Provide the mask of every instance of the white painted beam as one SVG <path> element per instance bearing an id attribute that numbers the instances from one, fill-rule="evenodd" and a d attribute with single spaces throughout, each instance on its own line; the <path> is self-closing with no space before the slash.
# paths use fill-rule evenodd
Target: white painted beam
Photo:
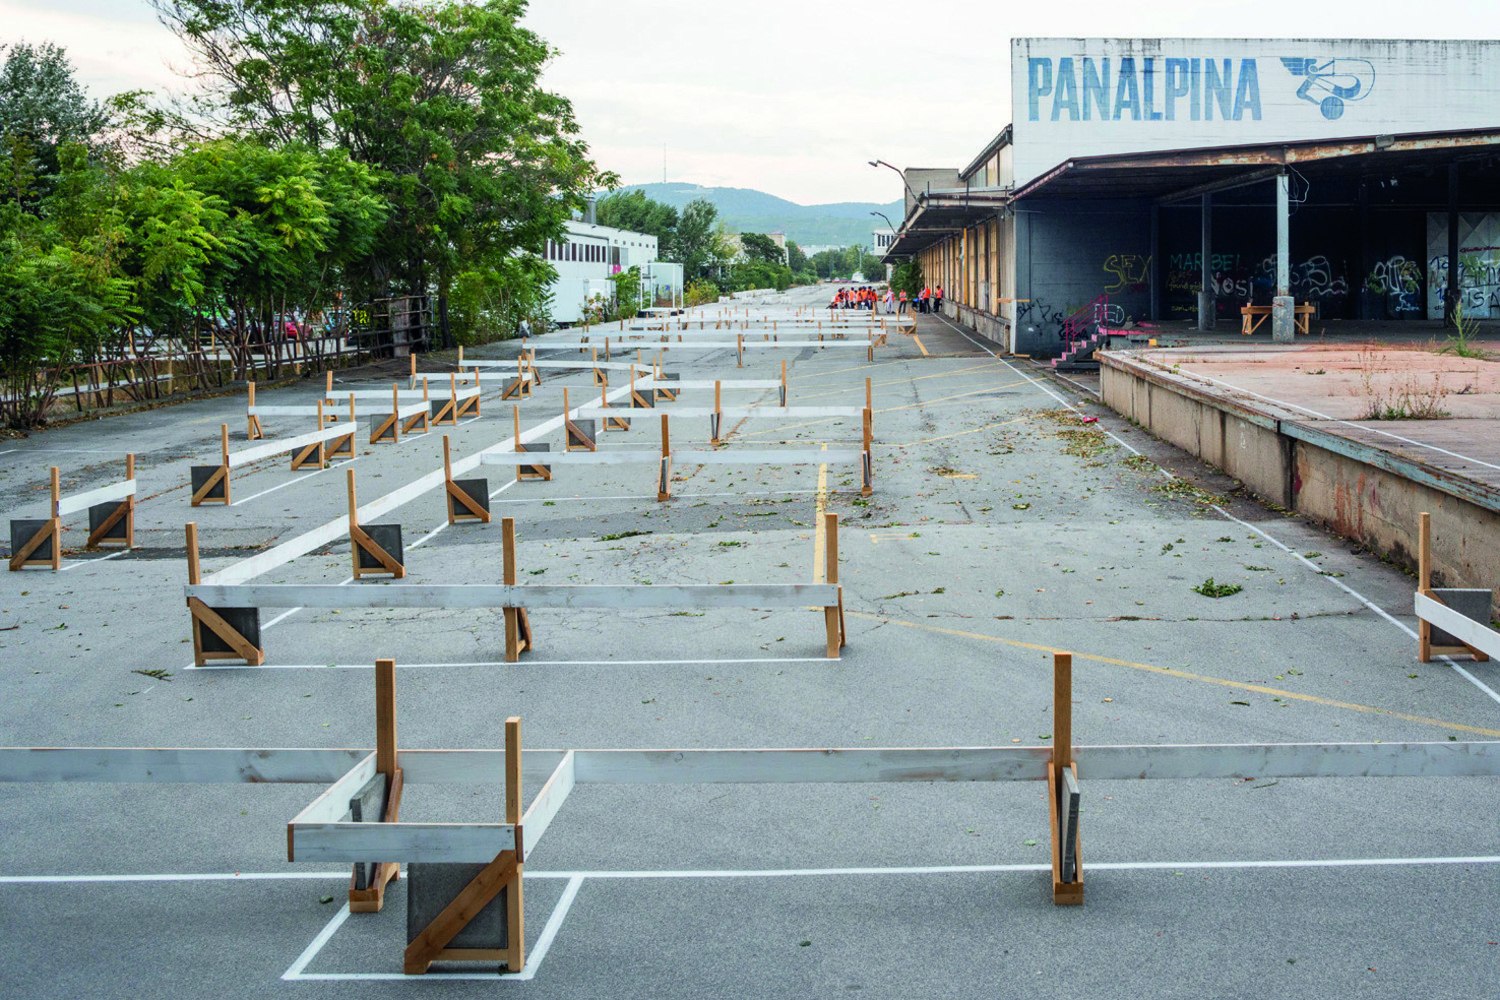
<path id="1" fill-rule="evenodd" d="M 515 826 L 508 824 L 460 823 L 381 823 L 328 822 L 290 824 L 290 856 L 295 862 L 394 862 L 489 863 L 501 852 L 515 849 Z"/>
<path id="2" fill-rule="evenodd" d="M 634 609 L 677 607 L 698 608 L 831 606 L 837 604 L 837 584 L 617 585 L 388 584 L 378 583 L 353 586 L 326 584 L 187 585 L 185 593 L 215 607 L 403 608 L 408 607 L 457 608 L 525 607 L 531 609 L 566 608 L 601 608 Z"/>
<path id="3" fill-rule="evenodd" d="M 1494 658 L 1500 659 L 1500 634 L 1484 624 L 1469 618 L 1452 608 L 1417 591 L 1415 595 L 1415 612 L 1419 618 Z"/>
<path id="4" fill-rule="evenodd" d="M 165 783 L 333 783 L 370 751 L 364 749 L 136 748 L 0 747 L 0 782 L 59 782 L 68 781 L 114 783 L 160 782 Z"/>
<path id="5" fill-rule="evenodd" d="M 120 500 L 134 495 L 136 491 L 136 481 L 131 479 L 72 496 L 60 498 L 57 505 L 56 516 L 64 516 L 79 511 L 85 510 L 94 505 L 114 500 Z"/>

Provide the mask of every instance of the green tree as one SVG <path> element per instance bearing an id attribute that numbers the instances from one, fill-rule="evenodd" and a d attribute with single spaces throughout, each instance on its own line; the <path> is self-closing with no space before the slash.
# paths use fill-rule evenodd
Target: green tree
<path id="1" fill-rule="evenodd" d="M 56 148 L 56 171 L 49 196 L 37 194 L 39 164 L 35 157 L 0 158 L 0 187 L 16 196 L 0 202 L 0 389 L 0 413 L 10 428 L 29 428 L 43 424 L 65 366 L 92 355 L 103 333 L 129 320 L 132 309 L 129 282 L 119 275 L 117 265 L 123 233 L 121 219 L 102 167 L 89 161 L 87 148 L 77 143 L 63 143 Z M 39 211 L 26 211 L 33 204 Z"/>
<path id="2" fill-rule="evenodd" d="M 787 265 L 795 272 L 804 272 L 813 270 L 810 259 L 794 241 L 787 240 L 786 246 L 787 250 Z"/>
<path id="3" fill-rule="evenodd" d="M 294 144 L 274 149 L 249 141 L 221 140 L 196 147 L 172 164 L 182 181 L 223 207 L 224 221 L 217 231 L 221 252 L 215 255 L 207 280 L 229 321 L 229 342 L 240 378 L 247 377 L 250 344 L 265 342 L 292 305 L 317 305 L 331 297 L 335 277 L 374 245 L 385 218 L 383 203 L 375 194 L 377 180 L 371 169 L 352 162 L 339 150 L 322 154 Z"/>
<path id="4" fill-rule="evenodd" d="M 673 250 L 673 260 L 684 265 L 685 277 L 688 281 L 707 276 L 720 262 L 717 209 L 710 200 L 699 198 L 691 201 L 684 207 L 680 215 Z"/>
<path id="5" fill-rule="evenodd" d="M 58 157 L 59 149 L 67 143 L 91 148 L 110 121 L 107 111 L 98 103 L 89 100 L 74 78 L 73 69 L 64 49 L 49 42 L 36 47 L 23 42 L 0 47 L 5 59 L 0 68 L 0 141 L 10 159 L 35 159 L 33 197 L 44 197 L 61 168 Z"/>
<path id="6" fill-rule="evenodd" d="M 910 257 L 901 261 L 895 268 L 891 282 L 892 289 L 898 293 L 905 291 L 912 300 L 919 294 L 924 283 L 924 279 L 919 261 L 916 257 Z"/>
<path id="7" fill-rule="evenodd" d="M 751 260 L 774 266 L 780 266 L 786 263 L 782 250 L 768 235 L 751 233 L 745 233 L 740 235 L 740 243 L 746 257 Z"/>
<path id="8" fill-rule="evenodd" d="M 652 235 L 658 238 L 658 257 L 664 260 L 674 260 L 673 244 L 679 220 L 678 212 L 674 207 L 651 199 L 640 188 L 611 194 L 598 201 L 596 218 L 601 225 Z"/>
<path id="9" fill-rule="evenodd" d="M 447 302 L 459 274 L 486 265 L 497 269 L 513 254 L 541 255 L 547 239 L 561 239 L 564 223 L 590 192 L 616 181 L 596 168 L 578 134 L 570 101 L 539 86 L 542 69 L 556 51 L 519 23 L 527 5 L 522 1 L 341 0 L 337 3 L 308 3 L 303 0 L 151 0 L 164 22 L 181 36 L 201 62 L 208 85 L 197 107 L 208 120 L 256 135 L 271 144 L 303 143 L 314 149 L 345 148 L 353 160 L 374 167 L 390 211 L 362 275 L 373 292 L 423 295 L 435 288 L 447 343 Z"/>

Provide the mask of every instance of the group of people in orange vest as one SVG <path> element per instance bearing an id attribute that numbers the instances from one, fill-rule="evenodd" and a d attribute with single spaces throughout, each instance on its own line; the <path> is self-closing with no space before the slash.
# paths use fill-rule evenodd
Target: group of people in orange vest
<path id="1" fill-rule="evenodd" d="M 879 296 L 874 286 L 862 286 L 857 288 L 842 288 L 838 289 L 829 308 L 842 309 L 863 309 L 874 310 Z"/>
<path id="2" fill-rule="evenodd" d="M 924 286 L 909 305 L 914 312 L 928 313 L 940 311 L 944 294 L 942 286 Z M 896 302 L 892 302 L 893 294 L 888 290 L 885 297 L 887 313 L 893 312 L 892 305 L 896 305 L 896 311 L 905 315 L 909 306 L 908 296 L 905 290 L 901 291 Z"/>
<path id="3" fill-rule="evenodd" d="M 888 286 L 882 295 L 874 286 L 838 289 L 830 305 L 831 309 L 861 309 L 876 310 L 879 303 L 884 303 L 884 312 L 888 314 L 895 312 L 906 314 L 910 305 L 912 311 L 921 313 L 940 312 L 944 295 L 943 286 L 924 286 L 909 304 L 907 291 L 903 290 L 897 293 Z"/>

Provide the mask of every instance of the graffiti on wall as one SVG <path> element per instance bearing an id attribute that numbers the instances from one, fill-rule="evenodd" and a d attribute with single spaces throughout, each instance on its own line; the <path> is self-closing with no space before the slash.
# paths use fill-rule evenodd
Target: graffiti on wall
<path id="1" fill-rule="evenodd" d="M 1460 217 L 1459 287 L 1466 317 L 1479 319 L 1500 318 L 1500 215 L 1493 213 L 1462 213 Z M 1449 263 L 1447 251 L 1448 233 L 1446 213 L 1428 213 L 1427 300 L 1426 316 L 1432 319 L 1442 319 L 1449 280 Z"/>
<path id="2" fill-rule="evenodd" d="M 1366 291 L 1384 298 L 1387 314 L 1398 317 L 1421 312 L 1420 296 L 1422 287 L 1422 264 L 1400 255 L 1396 255 L 1376 263 L 1366 278 L 1364 285 Z"/>
<path id="3" fill-rule="evenodd" d="M 1248 303 L 1269 304 L 1276 291 L 1276 255 L 1271 255 L 1254 264 L 1240 253 L 1211 254 L 1211 287 L 1217 299 L 1217 311 L 1220 316 L 1237 315 L 1240 306 Z M 1289 270 L 1290 292 L 1299 301 L 1336 301 L 1348 296 L 1349 290 L 1343 267 L 1323 255 L 1316 255 L 1293 264 Z M 1197 315 L 1197 296 L 1201 286 L 1202 254 L 1171 254 L 1166 286 L 1166 311 L 1171 317 L 1190 317 Z"/>
<path id="4" fill-rule="evenodd" d="M 1128 253 L 1109 255 L 1104 262 L 1103 269 L 1105 273 L 1112 276 L 1115 280 L 1103 289 L 1105 294 L 1116 294 L 1124 292 L 1134 292 L 1149 293 L 1152 257 Z"/>

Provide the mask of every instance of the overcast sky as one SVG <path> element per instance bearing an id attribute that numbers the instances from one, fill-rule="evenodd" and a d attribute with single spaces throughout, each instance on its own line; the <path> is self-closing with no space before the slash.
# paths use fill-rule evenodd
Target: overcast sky
<path id="1" fill-rule="evenodd" d="M 880 158 L 901 166 L 964 166 L 1009 120 L 1008 50 L 1012 35 L 1295 37 L 1500 37 L 1500 5 L 1493 0 L 1448 0 L 1429 9 L 1439 20 L 1414 17 L 1422 8 L 1409 3 L 1287 0 L 1142 0 L 1128 4 L 1087 0 L 1055 5 L 929 0 L 925 2 L 773 0 L 723 5 L 703 0 L 534 0 L 527 23 L 562 52 L 545 76 L 548 87 L 570 97 L 598 163 L 630 184 L 662 180 L 665 145 L 667 180 L 755 188 L 804 204 L 840 201 L 893 201 L 902 195 L 898 177 L 865 161 Z M 141 0 L 0 0 L 0 42 L 53 40 L 67 47 L 84 83 L 96 98 L 121 90 L 179 85 L 173 70 L 188 65 L 184 51 Z"/>

